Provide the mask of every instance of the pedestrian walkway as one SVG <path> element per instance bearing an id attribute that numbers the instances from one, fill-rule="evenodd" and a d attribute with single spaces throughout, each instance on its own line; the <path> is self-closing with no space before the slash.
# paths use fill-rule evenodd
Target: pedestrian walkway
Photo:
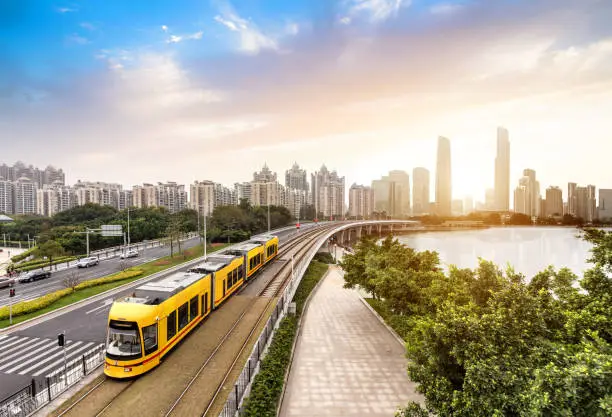
<path id="1" fill-rule="evenodd" d="M 343 271 L 337 267 L 333 267 L 311 299 L 297 344 L 292 366 L 280 412 L 280 417 L 355 416 L 393 416 L 398 407 L 403 406 L 412 400 L 424 403 L 423 397 L 415 392 L 416 385 L 408 379 L 405 349 L 364 303 L 356 291 L 343 289 Z"/>
<path id="2" fill-rule="evenodd" d="M 10 374 L 29 375 L 33 377 L 46 376 L 63 367 L 65 362 L 63 348 L 59 347 L 56 339 L 50 339 L 31 337 L 2 335 L 0 338 L 0 374 Z M 66 361 L 70 361 L 82 355 L 100 345 L 100 343 L 68 340 L 66 344 Z"/>

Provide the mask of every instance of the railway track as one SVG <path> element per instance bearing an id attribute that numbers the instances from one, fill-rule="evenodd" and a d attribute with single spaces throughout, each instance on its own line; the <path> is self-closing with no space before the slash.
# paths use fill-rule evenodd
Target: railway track
<path id="1" fill-rule="evenodd" d="M 285 261 L 279 270 L 258 293 L 259 303 L 245 303 L 229 329 L 223 333 L 204 361 L 185 385 L 183 390 L 175 399 L 169 409 L 160 411 L 159 415 L 171 416 L 193 415 L 193 404 L 189 404 L 195 396 L 199 404 L 207 403 L 203 413 L 198 412 L 197 415 L 209 415 L 238 361 L 250 344 L 251 339 L 260 333 L 256 331 L 261 328 L 267 318 L 276 296 L 280 293 L 291 274 L 292 266 L 288 256 L 292 254 L 297 263 L 306 254 L 318 237 L 335 226 L 323 226 L 314 230 L 306 231 L 288 241 L 278 253 L 277 261 Z M 112 408 L 127 397 L 136 395 L 129 390 L 137 380 L 117 381 L 105 377 L 102 381 L 95 384 L 67 408 L 55 416 L 87 416 L 118 415 Z M 195 389 L 207 377 L 206 383 L 210 385 L 211 373 L 206 371 L 217 364 L 221 352 L 229 351 L 228 346 L 236 337 L 240 339 L 238 352 L 232 355 L 231 365 L 223 367 L 227 369 L 218 379 L 218 383 L 207 402 L 201 392 Z M 131 416 L 156 414 L 147 412 L 141 415 L 137 412 L 130 412 Z M 141 379 L 154 377 L 151 372 L 139 378 Z M 245 285 L 241 291 L 249 286 Z M 243 336 L 248 331 L 246 338 Z"/>
<path id="2" fill-rule="evenodd" d="M 288 280 L 291 276 L 292 272 L 290 263 L 286 263 L 283 267 L 276 275 L 260 292 L 259 297 L 267 297 L 267 302 L 240 348 L 234 359 L 218 384 L 203 413 L 198 415 L 208 416 L 211 412 L 225 386 L 237 363 L 245 351 L 250 345 L 251 339 L 259 334 L 257 330 L 264 325 L 268 317 L 267 313 Z M 193 408 L 189 405 L 179 408 L 181 403 L 197 381 L 212 358 L 212 357 L 202 366 L 176 401 L 166 413 L 164 417 L 175 416 L 183 416 L 187 410 Z M 294 246 L 298 246 L 295 250 L 298 261 L 307 254 L 313 244 L 313 240 L 309 240 Z M 327 232 L 329 228 L 319 229 L 311 234 L 316 237 Z M 197 396 L 201 397 L 201 393 L 198 393 Z M 221 348 L 221 344 L 217 349 Z"/>

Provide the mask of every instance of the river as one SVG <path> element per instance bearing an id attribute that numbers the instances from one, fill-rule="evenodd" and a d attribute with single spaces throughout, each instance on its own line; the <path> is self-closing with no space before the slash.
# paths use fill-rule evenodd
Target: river
<path id="1" fill-rule="evenodd" d="M 433 232 L 417 233 L 398 237 L 399 241 L 417 250 L 436 250 L 440 255 L 441 261 L 445 266 L 453 264 L 463 268 L 473 268 L 477 266 L 479 257 L 494 262 L 503 268 L 509 263 L 516 271 L 525 275 L 528 279 L 551 264 L 556 268 L 567 267 L 580 276 L 591 265 L 586 261 L 590 256 L 591 244 L 576 237 L 580 230 L 573 228 L 551 227 L 505 227 L 463 231 Z"/>

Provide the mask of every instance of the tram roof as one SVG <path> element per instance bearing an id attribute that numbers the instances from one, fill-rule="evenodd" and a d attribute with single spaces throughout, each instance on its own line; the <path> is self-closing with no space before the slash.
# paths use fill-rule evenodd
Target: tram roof
<path id="1" fill-rule="evenodd" d="M 229 254 L 217 254 L 212 256 L 207 257 L 205 262 L 197 265 L 190 269 L 191 271 L 202 272 L 214 272 L 228 265 L 233 261 L 241 257 L 235 255 Z"/>
<path id="2" fill-rule="evenodd" d="M 143 304 L 159 304 L 174 295 L 205 277 L 210 274 L 206 273 L 177 272 L 161 280 L 147 283 L 136 288 L 134 292 L 134 296 L 126 298 L 124 302 L 138 303 Z"/>
<path id="3" fill-rule="evenodd" d="M 236 246 L 224 253 L 230 253 L 235 251 L 242 252 L 247 252 L 263 245 L 260 243 L 245 243 Z"/>

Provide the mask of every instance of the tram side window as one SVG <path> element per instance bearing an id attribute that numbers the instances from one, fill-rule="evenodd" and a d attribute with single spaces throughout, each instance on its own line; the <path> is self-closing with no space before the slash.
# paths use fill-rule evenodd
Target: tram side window
<path id="1" fill-rule="evenodd" d="M 173 311 L 168 315 L 167 320 L 167 340 L 170 340 L 176 333 L 176 311 Z"/>
<path id="2" fill-rule="evenodd" d="M 179 330 L 183 329 L 188 323 L 189 322 L 188 315 L 188 303 L 184 303 L 183 305 L 179 307 L 178 312 Z"/>
<path id="3" fill-rule="evenodd" d="M 203 316 L 204 315 L 207 313 L 208 307 L 208 292 L 201 297 L 202 299 L 202 308 L 201 312 Z"/>
<path id="4" fill-rule="evenodd" d="M 143 334 L 145 352 L 145 356 L 156 351 L 158 346 L 157 327 L 157 323 L 146 327 L 142 328 Z"/>
<path id="5" fill-rule="evenodd" d="M 194 297 L 190 300 L 190 321 L 194 319 L 198 316 L 198 296 Z"/>

